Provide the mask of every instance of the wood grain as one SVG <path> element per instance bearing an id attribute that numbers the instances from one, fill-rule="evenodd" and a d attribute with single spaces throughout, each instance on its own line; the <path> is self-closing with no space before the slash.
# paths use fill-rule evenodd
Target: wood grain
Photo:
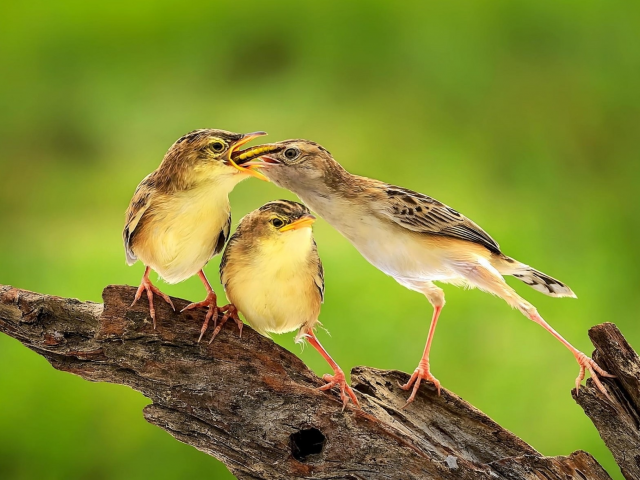
<path id="1" fill-rule="evenodd" d="M 212 345 L 196 342 L 205 312 L 173 313 L 164 302 L 157 302 L 158 328 L 152 329 L 145 299 L 130 309 L 136 288 L 110 285 L 103 292 L 104 305 L 49 296 L 0 285 L 0 330 L 46 358 L 54 367 L 92 381 L 102 381 L 126 385 L 141 392 L 153 402 L 144 409 L 144 418 L 182 441 L 222 461 L 239 479 L 405 479 L 610 479 L 593 457 L 581 451 L 562 457 L 546 457 L 456 395 L 444 389 L 441 396 L 427 386 L 422 387 L 414 403 L 402 410 L 407 394 L 396 385 L 407 381 L 408 374 L 357 366 L 352 372 L 352 382 L 362 404 L 362 410 L 349 405 L 343 413 L 337 392 L 321 392 L 317 388 L 325 383 L 306 367 L 299 358 L 245 326 L 241 340 L 230 321 Z M 580 400 L 598 397 L 598 393 L 586 389 Z M 187 305 L 187 300 L 172 299 L 178 311 Z"/>

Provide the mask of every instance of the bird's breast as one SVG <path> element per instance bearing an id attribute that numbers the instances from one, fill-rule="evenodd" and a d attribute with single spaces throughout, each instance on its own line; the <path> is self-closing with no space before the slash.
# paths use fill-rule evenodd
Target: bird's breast
<path id="1" fill-rule="evenodd" d="M 253 328 L 262 333 L 282 333 L 295 330 L 304 325 L 312 326 L 317 320 L 320 309 L 321 298 L 319 290 L 314 281 L 314 275 L 317 271 L 318 265 L 312 261 L 311 238 L 305 241 L 263 245 L 254 249 L 252 253 L 239 258 L 231 254 L 223 273 L 223 281 L 229 301 L 235 304 Z M 298 231 L 289 234 L 298 235 Z"/>
<path id="2" fill-rule="evenodd" d="M 152 210 L 141 231 L 136 237 L 136 242 L 133 247 L 136 254 L 144 263 L 152 268 L 169 283 L 177 283 L 192 276 L 205 266 L 212 256 L 220 234 L 228 221 L 230 208 L 227 194 L 219 194 L 213 189 L 196 191 L 180 192 L 159 200 L 152 206 Z"/>

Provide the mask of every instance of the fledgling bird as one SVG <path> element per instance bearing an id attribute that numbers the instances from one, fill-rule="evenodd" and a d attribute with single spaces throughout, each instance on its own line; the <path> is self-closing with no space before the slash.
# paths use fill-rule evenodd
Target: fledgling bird
<path id="1" fill-rule="evenodd" d="M 357 406 L 358 401 L 342 370 L 321 345 L 314 332 L 324 297 L 324 283 L 323 268 L 318 254 L 311 227 L 315 219 L 306 206 L 285 199 L 268 203 L 245 216 L 230 239 L 224 252 L 220 267 L 220 277 L 228 299 L 235 307 L 225 313 L 213 333 L 212 341 L 229 317 L 240 323 L 238 311 L 244 315 L 248 323 L 257 331 L 262 334 L 291 332 L 297 330 L 296 343 L 306 340 L 325 358 L 334 371 L 333 375 L 326 374 L 323 378 L 328 383 L 319 389 L 326 390 L 338 385 L 344 409 L 350 397 Z"/>
<path id="2" fill-rule="evenodd" d="M 571 345 L 542 318 L 532 304 L 522 298 L 505 282 L 503 275 L 514 276 L 536 290 L 553 297 L 576 297 L 571 289 L 563 283 L 503 254 L 497 242 L 476 224 L 455 210 L 428 196 L 376 180 L 348 173 L 321 145 L 305 140 L 289 140 L 245 150 L 242 155 L 248 169 L 261 164 L 264 174 L 274 183 L 295 193 L 310 209 L 324 218 L 354 245 L 369 262 L 404 286 L 425 295 L 433 307 L 434 311 L 422 359 L 410 379 L 402 388 L 408 390 L 414 388 L 406 404 L 413 401 L 422 380 L 432 381 L 440 392 L 440 383 L 429 371 L 429 353 L 439 315 L 445 303 L 444 291 L 435 285 L 433 281 L 475 287 L 500 297 L 528 318 L 542 326 L 567 347 L 579 363 L 580 369 L 576 382 L 577 390 L 587 368 L 600 391 L 609 396 L 597 376 L 612 377 L 591 359 Z M 262 162 L 251 160 L 262 156 Z"/>
<path id="3" fill-rule="evenodd" d="M 238 183 L 250 176 L 266 179 L 252 168 L 245 168 L 232 158 L 241 154 L 239 147 L 266 132 L 257 132 L 242 134 L 213 129 L 201 129 L 190 132 L 178 139 L 168 150 L 158 168 L 142 180 L 138 186 L 127 210 L 123 237 L 127 264 L 132 265 L 139 259 L 146 267 L 141 283 L 136 293 L 133 305 L 140 299 L 143 292 L 147 293 L 151 317 L 155 329 L 156 321 L 153 294 L 159 295 L 175 309 L 169 297 L 152 284 L 149 278 L 150 269 L 154 270 L 169 284 L 177 283 L 197 274 L 208 292 L 205 301 L 190 304 L 183 310 L 201 307 L 209 307 L 200 337 L 206 330 L 209 320 L 217 317 L 218 310 L 216 294 L 205 276 L 203 268 L 212 257 L 221 252 L 230 233 L 231 217 L 228 195 Z"/>

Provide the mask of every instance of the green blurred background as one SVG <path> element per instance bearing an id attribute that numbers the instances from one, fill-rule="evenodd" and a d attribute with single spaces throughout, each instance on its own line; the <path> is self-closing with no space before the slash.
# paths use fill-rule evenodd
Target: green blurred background
<path id="1" fill-rule="evenodd" d="M 143 266 L 126 267 L 121 239 L 123 213 L 138 182 L 158 165 L 168 147 L 182 134 L 200 127 L 221 128 L 240 132 L 267 130 L 271 140 L 303 137 L 322 143 L 349 170 L 427 193 L 466 213 L 494 236 L 507 253 L 569 283 L 580 299 L 553 299 L 510 281 L 575 347 L 591 353 L 587 328 L 603 321 L 615 321 L 633 345 L 640 349 L 640 330 L 637 324 L 640 161 L 640 11 L 638 2 L 505 0 L 474 2 L 209 2 L 1 2 L 0 12 L 0 283 L 45 293 L 99 301 L 105 284 L 138 284 Z M 92 384 L 53 370 L 43 359 L 2 334 L 0 344 L 0 479 L 232 478 L 222 464 L 143 421 L 141 410 L 148 400 L 123 386 Z M 562 455 L 581 448 L 592 453 L 615 478 L 622 478 L 596 430 L 569 395 L 579 368 L 570 353 L 550 335 L 499 300 L 481 292 L 445 287 L 447 302 L 432 349 L 432 370 L 442 383 L 547 455 Z M 373 268 L 324 221 L 318 221 L 315 231 L 326 274 L 326 299 L 321 318 L 331 335 L 320 332 L 320 339 L 346 371 L 357 364 L 412 372 L 420 358 L 432 313 L 428 302 Z M 232 193 L 234 221 L 268 200 L 292 195 L 270 184 L 249 179 Z M 275 338 L 321 374 L 330 371 L 315 350 L 293 345 L 293 334 Z M 174 286 L 160 284 L 164 292 L 196 301 L 205 297 L 198 278 Z M 219 293 L 217 257 L 206 269 Z"/>

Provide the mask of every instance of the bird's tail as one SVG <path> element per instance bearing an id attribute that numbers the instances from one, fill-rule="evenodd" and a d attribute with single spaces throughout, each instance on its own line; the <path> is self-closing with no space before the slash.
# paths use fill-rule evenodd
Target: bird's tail
<path id="1" fill-rule="evenodd" d="M 501 256 L 496 262 L 492 262 L 497 270 L 504 275 L 510 275 L 520 280 L 536 290 L 547 295 L 554 297 L 568 297 L 577 298 L 573 291 L 565 284 L 525 264 L 519 262 L 507 256 Z"/>

